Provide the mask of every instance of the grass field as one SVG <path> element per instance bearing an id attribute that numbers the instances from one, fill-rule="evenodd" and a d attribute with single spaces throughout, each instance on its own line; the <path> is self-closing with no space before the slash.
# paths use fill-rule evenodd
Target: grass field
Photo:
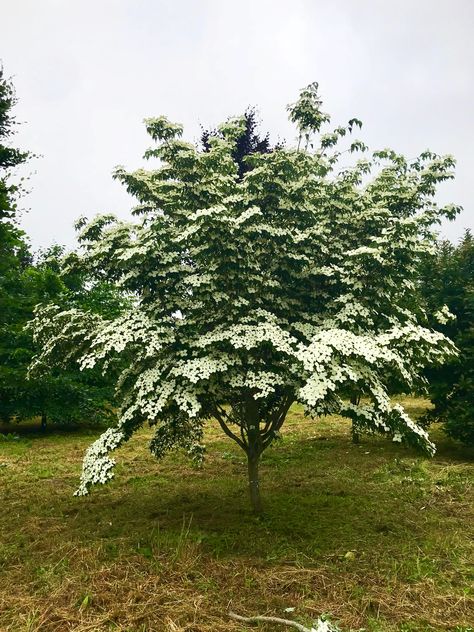
<path id="1" fill-rule="evenodd" d="M 251 630 L 227 618 L 228 609 L 244 615 L 269 614 L 291 618 L 307 624 L 324 612 L 344 630 L 415 632 L 446 629 L 466 632 L 474 622 L 473 577 L 472 573 L 474 529 L 472 494 L 473 452 L 449 440 L 436 428 L 432 429 L 439 451 L 432 461 L 382 438 L 366 437 L 359 446 L 351 444 L 348 422 L 338 418 L 310 421 L 295 407 L 284 425 L 284 438 L 264 454 L 261 471 L 265 518 L 254 518 L 248 506 L 244 455 L 213 425 L 207 431 L 208 453 L 204 468 L 197 470 L 177 452 L 159 463 L 152 458 L 145 445 L 152 432 L 145 428 L 118 452 L 116 480 L 85 498 L 74 498 L 83 452 L 99 431 L 93 429 L 37 431 L 28 427 L 1 428 L 20 436 L 0 440 L 0 583 L 0 631 L 5 632 L 119 631 L 138 632 L 208 632 Z M 405 402 L 412 415 L 423 411 L 424 401 L 411 399 Z M 265 625 L 257 628 L 263 631 L 291 629 Z"/>

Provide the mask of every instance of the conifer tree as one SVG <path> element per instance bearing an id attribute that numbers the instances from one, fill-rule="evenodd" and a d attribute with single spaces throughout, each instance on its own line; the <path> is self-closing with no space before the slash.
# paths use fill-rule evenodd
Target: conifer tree
<path id="1" fill-rule="evenodd" d="M 436 256 L 426 263 L 423 269 L 422 291 L 428 308 L 428 313 L 433 314 L 433 325 L 454 341 L 459 350 L 459 355 L 446 365 L 429 369 L 427 375 L 429 382 L 429 392 L 434 408 L 428 415 L 428 420 L 442 422 L 444 429 L 448 435 L 469 445 L 474 445 L 474 238 L 468 229 L 459 243 L 455 245 L 448 241 L 441 241 L 437 246 Z"/>

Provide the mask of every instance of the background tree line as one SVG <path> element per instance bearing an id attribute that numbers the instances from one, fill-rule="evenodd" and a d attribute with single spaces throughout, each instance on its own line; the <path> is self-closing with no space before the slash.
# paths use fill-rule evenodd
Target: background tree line
<path id="1" fill-rule="evenodd" d="M 49 421 L 62 423 L 81 422 L 108 422 L 114 418 L 113 369 L 104 377 L 97 368 L 81 372 L 74 363 L 64 370 L 56 370 L 48 375 L 28 379 L 28 367 L 37 350 L 27 323 L 32 319 L 35 305 L 52 301 L 64 307 L 79 307 L 108 318 L 114 318 L 128 303 L 128 298 L 119 292 L 113 284 L 94 280 L 77 265 L 64 266 L 64 248 L 56 245 L 38 253 L 33 253 L 26 234 L 19 227 L 19 201 L 23 192 L 22 184 L 14 181 L 15 168 L 29 160 L 30 154 L 10 146 L 16 124 L 12 111 L 16 100 L 13 86 L 0 67 L 0 392 L 0 420 L 17 421 L 39 417 L 43 426 Z M 430 399 L 434 406 L 426 421 L 442 421 L 449 436 L 469 444 L 474 444 L 474 332 L 473 321 L 474 299 L 474 246 L 472 234 L 468 230 L 457 246 L 446 240 L 438 242 L 436 257 L 421 270 L 421 283 L 417 296 L 421 306 L 426 310 L 430 324 L 453 339 L 459 350 L 458 359 L 446 365 L 426 371 Z M 245 158 L 253 154 L 273 152 L 268 134 L 261 136 L 258 132 L 258 120 L 255 110 L 249 109 L 244 116 L 246 124 L 236 145 L 234 158 L 238 164 L 240 178 L 252 167 L 252 161 Z M 220 132 L 204 130 L 201 139 L 202 149 L 208 152 L 212 137 L 218 136 Z M 456 318 L 434 318 L 444 304 Z"/>
<path id="2" fill-rule="evenodd" d="M 65 248 L 55 245 L 42 252 L 33 253 L 27 236 L 19 225 L 20 215 L 19 200 L 24 190 L 23 181 L 15 177 L 15 169 L 29 159 L 30 153 L 12 147 L 10 142 L 17 124 L 12 112 L 16 99 L 13 85 L 0 67 L 0 340 L 0 421 L 20 421 L 39 416 L 43 427 L 50 421 L 63 423 L 80 422 L 107 422 L 113 415 L 113 391 L 110 380 L 96 371 L 81 373 L 77 366 L 71 365 L 66 371 L 54 372 L 45 377 L 28 379 L 28 366 L 36 351 L 31 333 L 25 325 L 32 319 L 35 305 L 53 300 L 65 306 L 79 305 L 107 316 L 114 316 L 121 308 L 125 299 L 108 284 L 92 283 L 81 271 L 68 272 L 60 267 Z"/>

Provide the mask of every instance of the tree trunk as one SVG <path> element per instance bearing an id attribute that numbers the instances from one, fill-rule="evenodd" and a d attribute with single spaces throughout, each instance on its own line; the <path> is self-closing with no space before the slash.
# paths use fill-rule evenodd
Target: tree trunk
<path id="1" fill-rule="evenodd" d="M 260 455 L 248 453 L 248 464 L 249 486 L 250 498 L 253 510 L 255 514 L 261 514 L 263 511 L 261 500 L 259 482 L 259 472 L 258 468 Z"/>
<path id="2" fill-rule="evenodd" d="M 360 433 L 359 433 L 355 424 L 353 420 L 352 425 L 351 431 L 352 437 L 352 441 L 355 445 L 360 443 Z M 350 399 L 351 404 L 358 406 L 360 403 L 361 396 L 360 392 L 358 393 L 352 394 L 352 395 Z"/>
<path id="3" fill-rule="evenodd" d="M 360 442 L 360 435 L 355 426 L 353 422 L 351 431 L 352 435 L 352 442 L 355 444 L 359 444 Z"/>
<path id="4" fill-rule="evenodd" d="M 42 431 L 46 430 L 47 422 L 47 416 L 45 412 L 43 412 L 41 416 L 41 429 Z"/>
<path id="5" fill-rule="evenodd" d="M 247 450 L 250 498 L 253 510 L 255 514 L 261 514 L 263 510 L 260 497 L 259 478 L 259 473 L 258 468 L 259 464 L 259 460 L 264 448 L 263 446 L 260 425 L 258 404 L 253 395 L 248 395 L 246 403 L 246 417 Z"/>

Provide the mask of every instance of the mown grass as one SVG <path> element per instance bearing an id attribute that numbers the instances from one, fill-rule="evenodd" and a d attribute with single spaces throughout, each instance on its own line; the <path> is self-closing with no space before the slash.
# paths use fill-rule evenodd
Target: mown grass
<path id="1" fill-rule="evenodd" d="M 207 430 L 208 453 L 205 466 L 197 471 L 181 454 L 173 454 L 158 464 L 145 448 L 152 431 L 144 429 L 117 453 L 117 479 L 85 498 L 74 498 L 83 452 L 98 430 L 50 431 L 45 434 L 28 427 L 2 428 L 19 433 L 18 437 L 0 441 L 0 514 L 2 534 L 0 541 L 0 630 L 7 632 L 117 631 L 126 632 L 203 632 L 246 629 L 226 616 L 229 608 L 241 614 L 275 614 L 308 623 L 325 612 L 345 630 L 364 628 L 371 632 L 409 632 L 447 629 L 464 632 L 474 620 L 472 581 L 473 506 L 472 502 L 473 452 L 447 439 L 437 428 L 433 432 L 439 451 L 431 461 L 408 449 L 377 437 L 365 437 L 358 446 L 351 443 L 348 422 L 338 418 L 309 421 L 296 406 L 286 422 L 284 438 L 264 454 L 261 481 L 266 511 L 263 519 L 253 517 L 248 504 L 244 455 L 211 424 Z M 424 401 L 409 398 L 405 404 L 415 416 L 424 410 Z M 260 630 L 277 629 L 261 624 Z"/>

